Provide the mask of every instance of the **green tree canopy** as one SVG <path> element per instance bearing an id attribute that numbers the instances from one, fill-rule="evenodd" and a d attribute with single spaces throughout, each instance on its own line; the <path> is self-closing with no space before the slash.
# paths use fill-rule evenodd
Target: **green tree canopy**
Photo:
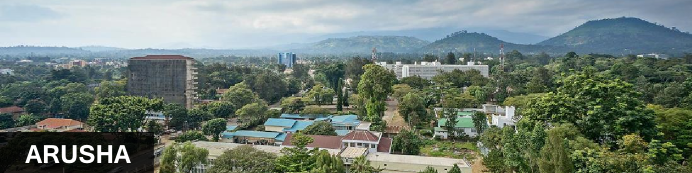
<path id="1" fill-rule="evenodd" d="M 146 111 L 160 111 L 163 107 L 163 101 L 159 99 L 150 99 L 134 96 L 121 96 L 117 97 L 104 98 L 92 106 L 90 111 L 90 115 L 86 123 L 93 128 L 97 132 L 122 132 L 135 131 L 141 127 L 143 127 L 143 123 Z"/>
<path id="2" fill-rule="evenodd" d="M 210 135 L 212 136 L 214 141 L 217 142 L 218 142 L 220 133 L 226 130 L 226 120 L 223 118 L 217 118 L 208 121 L 203 125 L 202 130 L 206 135 Z"/>
<path id="3" fill-rule="evenodd" d="M 337 134 L 335 131 L 334 127 L 331 124 L 331 123 L 324 121 L 316 121 L 316 122 L 306 127 L 302 132 L 303 133 L 309 135 L 325 135 L 336 136 Z"/>

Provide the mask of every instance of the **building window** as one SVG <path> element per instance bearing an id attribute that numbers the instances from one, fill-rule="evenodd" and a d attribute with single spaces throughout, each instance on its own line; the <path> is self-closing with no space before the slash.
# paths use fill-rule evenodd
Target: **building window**
<path id="1" fill-rule="evenodd" d="M 376 148 L 376 145 L 375 144 L 371 144 L 371 148 Z"/>

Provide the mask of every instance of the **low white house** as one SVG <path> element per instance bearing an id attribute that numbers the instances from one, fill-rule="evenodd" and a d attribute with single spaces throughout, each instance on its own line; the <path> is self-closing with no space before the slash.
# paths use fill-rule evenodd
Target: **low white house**
<path id="1" fill-rule="evenodd" d="M 516 121 L 514 120 L 515 116 L 515 112 L 516 108 L 513 106 L 506 106 L 504 107 L 496 105 L 484 104 L 483 109 L 485 113 L 491 115 L 491 119 L 488 123 L 492 125 L 496 126 L 500 128 L 510 125 L 510 126 L 515 125 Z"/>
<path id="2" fill-rule="evenodd" d="M 466 135 L 470 137 L 474 137 L 478 135 L 478 134 L 475 128 L 472 118 L 469 116 L 459 116 L 456 123 L 454 127 L 456 129 L 455 134 L 455 136 Z M 447 139 L 449 136 L 449 132 L 444 128 L 447 122 L 447 118 L 442 118 L 438 119 L 437 127 L 434 128 L 435 134 L 434 132 L 434 137 L 438 137 L 438 136 L 442 139 Z"/>

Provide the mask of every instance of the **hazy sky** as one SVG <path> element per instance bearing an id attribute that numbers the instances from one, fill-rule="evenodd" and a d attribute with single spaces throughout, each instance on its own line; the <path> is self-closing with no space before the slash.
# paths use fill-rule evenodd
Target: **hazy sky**
<path id="1" fill-rule="evenodd" d="M 674 26 L 683 31 L 692 31 L 692 0 L 591 0 L 384 0 L 354 0 L 346 1 L 326 0 L 171 0 L 0 0 L 0 46 L 26 45 L 65 46 L 103 45 L 130 48 L 179 48 L 183 47 L 230 48 L 245 48 L 299 42 L 307 37 L 312 37 L 323 34 L 363 31 L 404 30 L 437 27 L 451 27 L 460 28 L 479 27 L 535 34 L 551 37 L 567 31 L 589 20 L 626 16 L 637 17 L 669 27 Z"/>

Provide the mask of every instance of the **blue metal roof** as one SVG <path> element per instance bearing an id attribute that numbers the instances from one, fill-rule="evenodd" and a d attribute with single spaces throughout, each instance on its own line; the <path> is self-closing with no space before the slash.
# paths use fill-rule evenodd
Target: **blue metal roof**
<path id="1" fill-rule="evenodd" d="M 230 139 L 234 137 L 235 132 L 224 132 L 223 131 L 222 136 L 221 138 L 228 139 Z"/>
<path id="2" fill-rule="evenodd" d="M 275 139 L 275 140 L 280 141 L 284 141 L 287 136 L 287 134 L 285 133 L 280 133 Z"/>
<path id="3" fill-rule="evenodd" d="M 350 132 L 352 131 L 350 130 L 335 130 L 335 131 L 337 134 L 337 136 L 345 136 Z"/>
<path id="4" fill-rule="evenodd" d="M 311 125 L 315 122 L 313 121 L 296 121 L 296 122 L 293 126 L 293 127 L 285 129 L 283 130 L 286 131 L 291 132 L 295 132 L 300 130 L 304 130 L 307 126 Z"/>
<path id="5" fill-rule="evenodd" d="M 252 131 L 240 130 L 235 132 L 234 132 L 233 136 L 251 137 L 264 138 L 276 138 L 282 133 L 274 132 L 270 132 L 256 131 Z"/>
<path id="6" fill-rule="evenodd" d="M 289 128 L 293 127 L 296 122 L 296 120 L 287 119 L 273 118 L 269 118 L 264 124 L 264 126 L 276 126 Z"/>
<path id="7" fill-rule="evenodd" d="M 230 131 L 234 130 L 239 126 L 231 125 L 227 125 L 226 127 L 226 131 Z"/>
<path id="8" fill-rule="evenodd" d="M 310 119 L 323 118 L 328 117 L 331 115 L 315 114 L 281 114 L 280 118 L 297 119 Z"/>
<path id="9" fill-rule="evenodd" d="M 355 126 L 361 123 L 360 122 L 358 119 L 357 115 L 343 115 L 339 116 L 335 116 L 331 118 L 332 120 L 332 122 L 331 123 L 335 125 L 346 126 Z"/>

